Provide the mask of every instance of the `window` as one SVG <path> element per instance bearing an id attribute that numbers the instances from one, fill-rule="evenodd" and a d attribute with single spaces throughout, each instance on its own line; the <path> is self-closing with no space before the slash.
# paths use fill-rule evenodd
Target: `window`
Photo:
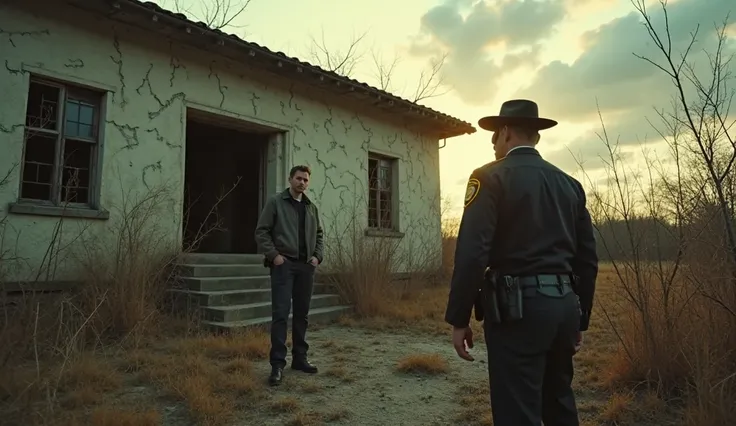
<path id="1" fill-rule="evenodd" d="M 48 203 L 56 206 L 69 204 L 76 205 L 93 206 L 95 202 L 93 193 L 99 146 L 99 128 L 102 94 L 73 86 L 32 79 L 30 85 L 26 112 L 24 153 L 20 194 L 21 200 Z"/>
<path id="2" fill-rule="evenodd" d="M 368 173 L 369 187 L 368 224 L 370 229 L 389 230 L 395 230 L 394 211 L 394 190 L 395 184 L 394 179 L 395 159 L 370 155 L 369 160 Z"/>

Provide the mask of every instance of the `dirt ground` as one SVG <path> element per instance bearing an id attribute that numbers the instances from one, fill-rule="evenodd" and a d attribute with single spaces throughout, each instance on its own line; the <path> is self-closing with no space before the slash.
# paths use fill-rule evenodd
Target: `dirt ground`
<path id="1" fill-rule="evenodd" d="M 392 333 L 352 327 L 332 326 L 309 333 L 311 360 L 320 367 L 320 373 L 313 376 L 286 368 L 283 385 L 268 390 L 268 402 L 249 411 L 248 415 L 234 424 L 272 426 L 293 424 L 324 423 L 332 425 L 448 425 L 460 423 L 490 424 L 487 385 L 488 375 L 485 346 L 481 341 L 471 352 L 476 361 L 470 363 L 457 358 L 448 336 L 436 336 L 406 332 Z M 583 421 L 593 419 L 598 411 L 597 407 L 605 403 L 604 395 L 598 395 L 588 390 L 582 390 L 580 401 Z M 254 373 L 265 380 L 269 372 L 268 363 L 264 361 L 254 366 Z"/>
<path id="2" fill-rule="evenodd" d="M 320 367 L 320 374 L 310 375 L 286 368 L 283 385 L 270 390 L 270 399 L 274 402 L 296 400 L 303 416 L 308 417 L 310 412 L 336 425 L 358 424 L 363 425 L 438 425 L 453 424 L 462 411 L 458 403 L 458 385 L 476 382 L 484 383 L 487 377 L 484 348 L 477 347 L 473 352 L 478 357 L 473 364 L 458 359 L 448 339 L 413 333 L 389 334 L 384 332 L 336 326 L 310 332 L 311 360 Z M 239 425 L 283 425 L 294 419 L 294 414 L 279 412 L 264 404 L 260 410 L 253 410 Z M 404 359 L 411 365 L 406 368 L 427 368 L 435 371 L 400 371 L 397 366 Z M 268 362 L 263 362 L 253 371 L 265 379 L 269 371 Z"/>

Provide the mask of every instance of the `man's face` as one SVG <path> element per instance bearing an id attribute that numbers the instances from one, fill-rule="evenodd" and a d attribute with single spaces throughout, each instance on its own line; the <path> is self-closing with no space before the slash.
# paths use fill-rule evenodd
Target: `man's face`
<path id="1" fill-rule="evenodd" d="M 302 193 L 306 191 L 308 187 L 309 181 L 309 174 L 305 172 L 301 171 L 296 171 L 293 177 L 289 177 L 289 182 L 292 190 L 296 193 Z"/>

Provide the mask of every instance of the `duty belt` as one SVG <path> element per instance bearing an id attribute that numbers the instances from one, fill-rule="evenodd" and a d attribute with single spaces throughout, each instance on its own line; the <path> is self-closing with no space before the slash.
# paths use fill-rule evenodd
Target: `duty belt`
<path id="1" fill-rule="evenodd" d="M 570 275 L 564 274 L 554 275 L 556 274 L 541 274 L 543 275 L 515 277 L 517 278 L 522 289 L 523 295 L 528 297 L 536 295 L 539 289 L 541 293 L 551 295 L 555 293 L 559 295 L 565 294 L 573 291 L 572 286 L 572 280 Z"/>

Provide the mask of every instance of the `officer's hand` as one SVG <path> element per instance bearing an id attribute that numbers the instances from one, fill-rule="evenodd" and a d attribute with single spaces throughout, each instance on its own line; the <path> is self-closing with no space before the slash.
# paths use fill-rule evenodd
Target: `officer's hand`
<path id="1" fill-rule="evenodd" d="M 319 263 L 319 260 L 314 256 L 312 256 L 309 261 L 310 264 L 316 267 Z"/>
<path id="2" fill-rule="evenodd" d="M 280 255 L 278 255 L 274 258 L 273 263 L 276 266 L 282 265 L 284 263 L 285 259 Z"/>
<path id="3" fill-rule="evenodd" d="M 474 361 L 474 358 L 469 354 L 467 350 L 472 348 L 473 348 L 473 335 L 471 327 L 462 328 L 454 327 L 452 337 L 454 347 L 458 355 L 463 359 L 470 361 Z M 466 343 L 468 348 L 466 349 Z"/>
<path id="4" fill-rule="evenodd" d="M 583 332 L 579 331 L 578 332 L 576 338 L 575 353 L 578 353 L 581 348 L 582 348 L 583 342 Z"/>

